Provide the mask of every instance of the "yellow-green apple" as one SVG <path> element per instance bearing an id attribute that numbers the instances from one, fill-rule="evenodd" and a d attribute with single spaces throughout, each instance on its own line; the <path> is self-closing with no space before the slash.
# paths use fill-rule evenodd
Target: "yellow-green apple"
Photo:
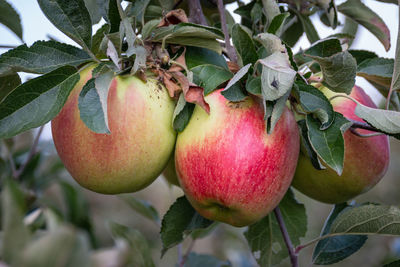
<path id="1" fill-rule="evenodd" d="M 344 166 L 342 175 L 340 176 L 333 170 L 329 168 L 322 170 L 316 170 L 312 165 L 308 157 L 302 152 L 300 153 L 299 160 L 293 184 L 296 189 L 310 197 L 322 202 L 334 204 L 344 202 L 353 198 L 362 193 L 366 192 L 379 182 L 386 172 L 389 164 L 389 146 L 388 137 L 384 135 L 369 137 L 359 137 L 349 130 L 344 133 L 345 152 L 344 157 Z M 338 97 L 331 100 L 334 110 L 341 113 L 347 118 L 358 121 L 364 121 L 354 114 L 356 104 L 352 101 L 343 97 Z M 355 86 L 351 92 L 350 96 L 362 104 L 371 107 L 376 107 L 368 95 L 364 92 L 362 88 Z M 321 91 L 329 98 L 337 94 L 324 87 L 320 87 Z M 356 129 L 361 134 L 368 134 L 372 132 L 366 130 Z"/>
<path id="2" fill-rule="evenodd" d="M 170 184 L 175 185 L 179 187 L 179 181 L 177 175 L 175 165 L 175 163 L 174 154 L 169 160 L 166 167 L 163 172 L 162 174 L 163 174 L 165 178 Z"/>
<path id="3" fill-rule="evenodd" d="M 217 90 L 205 97 L 210 107 L 210 115 L 197 105 L 189 122 L 184 131 L 178 134 L 175 155 L 175 163 L 180 184 L 187 198 L 194 208 L 203 216 L 209 219 L 220 221 L 239 227 L 251 224 L 259 220 L 276 207 L 288 189 L 292 180 L 296 166 L 299 152 L 299 134 L 297 124 L 291 111 L 285 107 L 282 115 L 271 134 L 267 134 L 263 117 L 264 113 L 262 103 L 257 99 L 250 97 L 241 102 L 235 103 L 230 102 L 221 95 L 221 90 Z"/>
<path id="4" fill-rule="evenodd" d="M 88 189 L 101 193 L 112 194 L 138 191 L 152 183 L 159 175 L 165 167 L 173 151 L 176 135 L 172 127 L 172 119 L 174 107 L 174 102 L 169 96 L 165 88 L 155 79 L 149 77 L 146 83 L 134 76 L 118 76 L 113 79 L 109 90 L 107 103 L 109 107 L 107 111 L 110 134 L 99 134 L 91 131 L 81 120 L 78 105 L 78 97 L 83 85 L 91 78 L 92 66 L 80 72 L 81 79 L 71 93 L 65 105 L 59 114 L 52 121 L 52 131 L 54 143 L 58 153 L 67 170 L 78 183 Z"/>

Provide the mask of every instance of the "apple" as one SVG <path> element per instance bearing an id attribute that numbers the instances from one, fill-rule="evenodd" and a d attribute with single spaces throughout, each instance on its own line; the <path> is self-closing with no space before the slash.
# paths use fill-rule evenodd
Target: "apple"
<path id="1" fill-rule="evenodd" d="M 169 160 L 166 167 L 162 173 L 165 178 L 167 181 L 167 182 L 171 184 L 180 187 L 178 177 L 176 172 L 174 154 Z"/>
<path id="2" fill-rule="evenodd" d="M 258 221 L 265 216 L 277 206 L 290 186 L 296 167 L 299 151 L 299 131 L 292 112 L 286 107 L 279 121 L 271 134 L 267 134 L 265 126 L 263 105 L 257 98 L 249 97 L 243 101 L 234 103 L 227 101 L 221 93 L 220 89 L 204 97 L 210 108 L 210 115 L 197 105 L 189 122 L 184 131 L 178 134 L 175 155 L 175 163 L 180 184 L 188 200 L 199 214 L 209 219 L 224 222 L 239 227 L 248 225 Z"/>
<path id="3" fill-rule="evenodd" d="M 108 94 L 108 118 L 110 134 L 99 134 L 91 131 L 80 118 L 80 113 L 78 107 L 78 96 L 85 83 L 91 78 L 92 66 L 80 72 L 80 80 L 71 93 L 65 105 L 59 114 L 52 121 L 52 133 L 55 146 L 60 157 L 66 168 L 75 180 L 84 187 L 93 191 L 106 194 L 112 194 L 134 192 L 143 189 L 154 181 L 165 167 L 173 151 L 176 138 L 176 134 L 172 127 L 172 119 L 174 108 L 174 101 L 170 98 L 166 89 L 156 79 L 149 77 L 146 83 L 134 76 L 118 76 L 113 79 Z"/>
<path id="4" fill-rule="evenodd" d="M 308 157 L 304 154 L 300 153 L 298 165 L 292 185 L 301 192 L 310 197 L 319 201 L 332 204 L 345 202 L 367 191 L 379 182 L 386 172 L 389 164 L 389 153 L 390 151 L 388 137 L 384 135 L 369 137 L 359 137 L 349 130 L 344 133 L 345 149 L 343 174 L 340 177 L 335 171 L 327 167 L 325 170 L 318 170 L 313 167 Z M 354 114 L 356 104 L 352 101 L 343 97 L 339 97 L 332 100 L 334 110 L 341 113 L 347 118 L 359 121 L 364 121 Z M 351 92 L 350 96 L 362 104 L 376 108 L 376 106 L 368 95 L 364 92 L 362 88 L 355 86 Z M 329 98 L 337 94 L 324 87 L 320 87 L 321 91 Z M 372 132 L 366 130 L 356 129 L 360 134 L 368 134 Z"/>

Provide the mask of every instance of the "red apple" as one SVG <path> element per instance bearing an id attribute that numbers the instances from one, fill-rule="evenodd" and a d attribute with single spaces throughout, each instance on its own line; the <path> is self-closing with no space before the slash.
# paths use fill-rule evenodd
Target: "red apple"
<path id="1" fill-rule="evenodd" d="M 81 72 L 81 79 L 73 90 L 61 112 L 52 122 L 52 129 L 53 139 L 58 153 L 67 170 L 78 183 L 87 189 L 106 194 L 112 194 L 138 191 L 149 185 L 157 178 L 164 168 L 173 151 L 176 135 L 172 127 L 172 119 L 174 108 L 174 102 L 170 99 L 166 90 L 157 80 L 151 78 L 145 83 L 135 76 L 118 76 L 112 80 L 108 95 L 108 115 L 109 127 L 111 134 L 99 134 L 91 131 L 81 120 L 78 105 L 78 96 L 86 81 L 91 78 L 92 66 Z"/>
<path id="2" fill-rule="evenodd" d="M 379 182 L 386 172 L 389 164 L 389 146 L 388 137 L 384 135 L 369 137 L 358 137 L 349 130 L 344 135 L 345 149 L 343 174 L 340 176 L 333 170 L 329 168 L 322 170 L 316 170 L 312 165 L 308 157 L 304 154 L 300 153 L 299 161 L 293 182 L 293 186 L 301 192 L 314 199 L 327 203 L 340 203 L 351 199 L 367 191 Z M 359 121 L 364 121 L 353 113 L 356 105 L 353 101 L 340 97 L 332 100 L 332 104 L 335 111 L 342 113 L 347 118 Z M 359 102 L 370 107 L 377 108 L 368 95 L 359 87 L 355 86 L 350 95 Z M 322 92 L 330 99 L 335 93 L 326 88 L 321 88 Z M 366 130 L 356 129 L 360 134 L 368 134 L 372 132 Z"/>
<path id="3" fill-rule="evenodd" d="M 299 133 L 293 114 L 286 107 L 272 134 L 266 133 L 262 103 L 255 99 L 250 97 L 240 103 L 232 103 L 225 99 L 218 90 L 205 97 L 210 106 L 210 115 L 197 105 L 185 130 L 178 134 L 175 155 L 175 162 L 180 184 L 187 198 L 194 208 L 203 216 L 209 219 L 220 221 L 239 227 L 251 224 L 261 219 L 276 207 L 288 189 L 292 180 L 296 166 L 299 152 Z"/>

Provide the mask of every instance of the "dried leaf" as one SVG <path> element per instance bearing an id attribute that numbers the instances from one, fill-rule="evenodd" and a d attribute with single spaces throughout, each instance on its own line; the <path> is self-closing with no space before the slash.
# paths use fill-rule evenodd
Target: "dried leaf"
<path id="1" fill-rule="evenodd" d="M 178 24 L 182 22 L 186 23 L 189 22 L 184 10 L 180 9 L 175 9 L 177 10 L 173 10 L 167 13 L 160 22 L 157 27 L 164 27 L 166 26 Z"/>
<path id="2" fill-rule="evenodd" d="M 194 84 L 190 84 L 188 91 L 185 93 L 184 91 L 185 100 L 188 102 L 197 104 L 201 106 L 208 114 L 210 113 L 210 109 L 209 104 L 205 101 L 204 96 L 204 89 L 201 87 Z"/>
<path id="3" fill-rule="evenodd" d="M 181 91 L 181 87 L 174 81 L 173 80 L 172 81 L 173 77 L 170 73 L 166 72 L 165 72 L 162 74 L 163 82 L 169 93 L 170 98 L 174 98 L 177 93 Z"/>
<path id="4" fill-rule="evenodd" d="M 230 71 L 235 74 L 236 73 L 238 72 L 240 68 L 238 64 L 234 62 L 230 61 L 228 61 L 227 64 Z"/>

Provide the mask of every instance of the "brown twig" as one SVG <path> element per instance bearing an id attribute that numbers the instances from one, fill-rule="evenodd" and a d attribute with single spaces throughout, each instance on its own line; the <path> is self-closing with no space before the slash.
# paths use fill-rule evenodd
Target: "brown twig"
<path id="1" fill-rule="evenodd" d="M 193 23 L 204 25 L 207 25 L 207 22 L 202 9 L 200 2 L 200 0 L 189 0 L 189 21 Z"/>
<path id="2" fill-rule="evenodd" d="M 36 136 L 33 143 L 28 155 L 25 161 L 20 167 L 18 170 L 17 169 L 13 175 L 14 179 L 18 180 L 26 168 L 28 164 L 36 153 L 37 152 L 37 148 L 41 134 L 42 134 L 44 127 L 44 125 L 40 127 Z"/>
<path id="3" fill-rule="evenodd" d="M 179 267 L 183 267 L 185 263 L 186 262 L 188 257 L 194 246 L 196 239 L 192 239 L 190 244 L 189 245 L 189 246 L 184 255 L 179 263 Z"/>
<path id="4" fill-rule="evenodd" d="M 292 243 L 286 227 L 280 210 L 279 206 L 274 209 L 274 213 L 276 217 L 279 227 L 282 233 L 283 238 L 289 253 L 290 258 L 292 265 L 292 267 L 298 267 L 298 257 L 296 252 Z"/>
<path id="5" fill-rule="evenodd" d="M 237 61 L 237 57 L 236 52 L 234 48 L 231 44 L 230 42 L 230 38 L 228 30 L 226 21 L 225 8 L 223 2 L 223 0 L 217 0 L 217 4 L 220 17 L 221 24 L 222 30 L 224 34 L 225 40 L 225 46 L 230 60 L 236 63 Z"/>

